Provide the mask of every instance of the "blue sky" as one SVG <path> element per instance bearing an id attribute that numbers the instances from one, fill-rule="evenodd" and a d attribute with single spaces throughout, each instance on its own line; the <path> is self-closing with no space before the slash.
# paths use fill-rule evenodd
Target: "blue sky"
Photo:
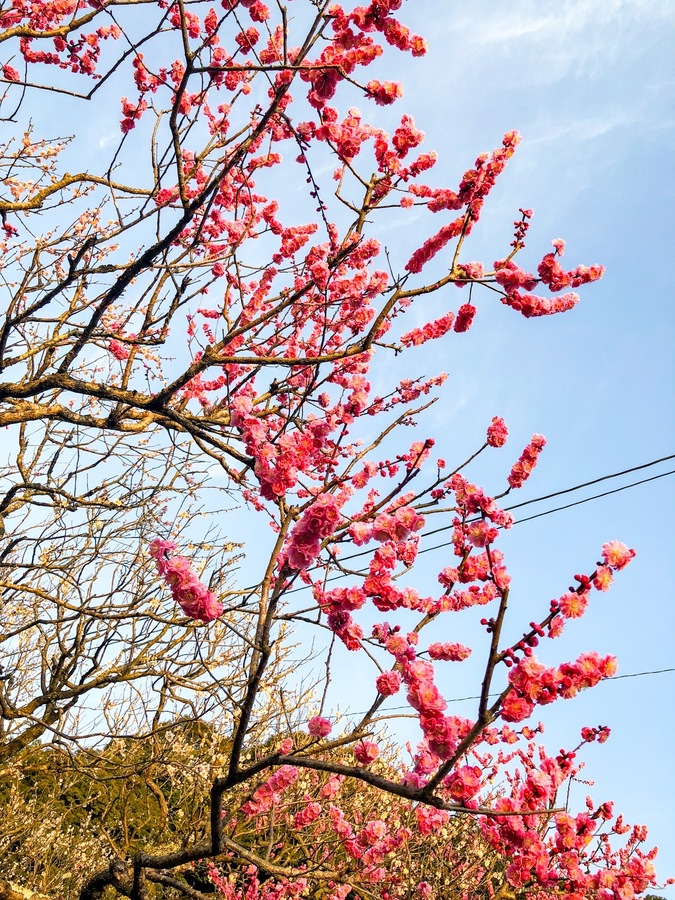
<path id="1" fill-rule="evenodd" d="M 527 249 L 518 259 L 525 268 L 533 268 L 556 236 L 566 238 L 568 265 L 603 263 L 608 269 L 602 282 L 582 290 L 581 305 L 564 315 L 528 322 L 486 296 L 474 295 L 479 311 L 473 331 L 438 349 L 434 360 L 425 346 L 425 359 L 450 373 L 448 401 L 434 411 L 439 450 L 451 460 L 472 449 L 493 414 L 503 415 L 512 431 L 508 447 L 515 456 L 533 431 L 545 434 L 549 443 L 531 480 L 512 502 L 532 498 L 674 453 L 675 337 L 671 278 L 675 184 L 670 171 L 674 157 L 675 6 L 667 0 L 589 0 L 454 4 L 419 0 L 405 4 L 401 18 L 429 39 L 430 51 L 424 60 L 402 62 L 397 73 L 407 90 L 398 110 L 412 113 L 440 158 L 434 177 L 447 170 L 449 187 L 480 152 L 498 145 L 502 133 L 516 127 L 524 139 L 492 196 L 467 257 L 491 262 L 501 254 L 519 206 L 535 209 Z M 608 595 L 594 595 L 588 614 L 545 652 L 562 661 L 587 648 L 619 656 L 619 675 L 675 667 L 674 587 L 669 572 L 675 526 L 672 476 L 516 526 L 501 542 L 514 578 L 512 622 L 562 593 L 575 572 L 589 569 L 604 541 L 618 537 L 639 553 Z M 549 710 L 546 740 L 551 747 L 566 746 L 582 724 L 609 724 L 613 732 L 608 744 L 588 748 L 585 774 L 596 786 L 578 790 L 599 800 L 613 798 L 629 822 L 645 822 L 660 851 L 656 868 L 662 878 L 675 874 L 675 771 L 672 765 L 674 672 L 612 681 Z M 675 468 L 671 462 L 522 512 L 527 515 Z M 486 482 L 511 461 L 505 449 L 485 467 Z"/>

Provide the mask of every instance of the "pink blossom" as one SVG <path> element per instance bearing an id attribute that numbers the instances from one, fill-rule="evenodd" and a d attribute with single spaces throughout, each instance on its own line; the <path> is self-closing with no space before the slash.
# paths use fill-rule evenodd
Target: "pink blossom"
<path id="1" fill-rule="evenodd" d="M 295 814 L 293 821 L 294 826 L 297 828 L 304 828 L 316 821 L 321 813 L 321 807 L 319 803 L 315 802 L 310 802 L 302 809 Z"/>
<path id="2" fill-rule="evenodd" d="M 506 442 L 508 435 L 508 430 L 505 422 L 503 418 L 495 416 L 492 420 L 492 422 L 487 431 L 487 442 L 490 446 L 497 447 L 503 446 Z"/>
<path id="3" fill-rule="evenodd" d="M 182 556 L 169 557 L 168 554 L 176 548 L 174 542 L 156 539 L 150 544 L 149 553 L 156 563 L 158 573 L 164 577 L 172 592 L 173 598 L 188 617 L 206 622 L 214 621 L 222 614 L 223 606 L 209 589 L 201 583 L 192 569 L 189 560 Z"/>
<path id="4" fill-rule="evenodd" d="M 311 735 L 315 737 L 322 738 L 328 735 L 332 729 L 332 725 L 329 720 L 321 716 L 313 716 L 308 722 L 308 730 Z"/>
<path id="5" fill-rule="evenodd" d="M 547 442 L 543 436 L 544 435 L 536 434 L 531 437 L 530 443 L 525 448 L 519 459 L 514 465 L 508 478 L 509 485 L 513 488 L 520 488 L 528 478 L 538 461 L 538 457 Z"/>
<path id="6" fill-rule="evenodd" d="M 472 652 L 470 648 L 458 643 L 437 643 L 430 644 L 428 651 L 431 658 L 436 660 L 455 661 L 461 661 L 466 659 Z"/>
<path id="7" fill-rule="evenodd" d="M 123 361 L 127 359 L 130 355 L 129 347 L 116 339 L 111 339 L 108 345 L 109 352 L 118 360 Z"/>
<path id="8" fill-rule="evenodd" d="M 8 81 L 17 82 L 21 80 L 19 72 L 10 65 L 8 64 L 3 66 L 2 71 L 3 78 Z"/>
<path id="9" fill-rule="evenodd" d="M 602 591 L 608 591 L 613 580 L 613 574 L 609 566 L 598 566 L 598 567 L 593 578 L 593 584 L 596 589 Z"/>
<path id="10" fill-rule="evenodd" d="M 366 740 L 361 740 L 354 748 L 354 754 L 358 762 L 362 765 L 368 765 L 379 757 L 379 748 L 376 743 Z"/>
<path id="11" fill-rule="evenodd" d="M 401 84 L 394 82 L 382 82 L 375 80 L 371 80 L 366 85 L 366 89 L 367 95 L 373 98 L 378 105 L 390 105 L 403 95 L 403 90 Z"/>
<path id="12" fill-rule="evenodd" d="M 477 309 L 472 304 L 466 303 L 459 308 L 454 324 L 454 331 L 457 333 L 463 333 L 469 330 L 473 322 Z"/>
<path id="13" fill-rule="evenodd" d="M 401 683 L 401 677 L 398 672 L 392 671 L 388 671 L 379 675 L 376 680 L 376 686 L 379 693 L 384 696 L 391 696 L 395 694 L 399 691 Z"/>
<path id="14" fill-rule="evenodd" d="M 358 842 L 364 846 L 372 846 L 383 839 L 386 835 L 388 830 L 386 823 L 382 820 L 371 820 L 360 833 L 358 837 Z"/>
<path id="15" fill-rule="evenodd" d="M 559 599 L 559 608 L 561 613 L 567 618 L 580 618 L 585 611 L 588 603 L 588 594 L 584 592 L 579 592 L 573 591 L 565 594 Z"/>
<path id="16" fill-rule="evenodd" d="M 479 767 L 466 765 L 458 768 L 446 779 L 445 783 L 453 800 L 458 803 L 462 803 L 474 796 L 480 788 L 481 784 L 482 771 Z"/>
<path id="17" fill-rule="evenodd" d="M 603 559 L 606 565 L 615 570 L 620 570 L 627 566 L 636 554 L 635 550 L 629 549 L 624 543 L 614 540 L 601 545 Z"/>
<path id="18" fill-rule="evenodd" d="M 509 722 L 519 722 L 529 717 L 534 709 L 534 704 L 526 698 L 518 695 L 513 689 L 507 695 L 502 703 L 501 714 L 502 719 Z"/>
<path id="19" fill-rule="evenodd" d="M 332 534 L 340 519 L 340 507 L 337 498 L 331 495 L 323 494 L 318 496 L 306 510 L 292 532 L 287 545 L 287 562 L 292 568 L 299 569 L 307 568 L 316 559 L 320 551 L 321 541 Z"/>

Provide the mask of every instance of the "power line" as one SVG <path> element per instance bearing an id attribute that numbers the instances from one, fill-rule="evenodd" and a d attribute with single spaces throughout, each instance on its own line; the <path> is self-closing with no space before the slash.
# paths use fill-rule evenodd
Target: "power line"
<path id="1" fill-rule="evenodd" d="M 667 456 L 617 472 L 609 474 L 535 498 L 505 507 L 505 511 L 509 511 L 569 493 L 634 472 L 646 469 L 663 462 L 675 459 L 675 453 Z M 559 506 L 525 518 L 515 520 L 513 524 L 516 525 L 570 508 L 668 476 L 675 474 L 675 469 L 666 472 L 630 483 L 617 488 L 587 497 L 581 500 Z M 453 529 L 454 525 L 445 525 L 420 533 L 422 538 Z M 444 542 L 430 547 L 426 547 L 419 550 L 418 555 L 447 547 L 452 542 Z M 341 561 L 347 561 L 369 555 L 372 550 L 365 550 L 342 557 Z M 288 591 L 289 594 L 308 589 L 309 585 L 301 585 Z M 330 576 L 327 580 L 332 581 L 345 576 L 339 573 Z"/>
<path id="2" fill-rule="evenodd" d="M 522 502 L 508 507 L 511 510 L 536 502 L 558 496 L 586 487 L 627 474 L 645 469 L 666 461 L 675 459 L 675 453 L 667 456 L 636 466 L 614 473 L 597 478 L 587 482 L 546 495 L 535 499 Z"/>
<path id="3" fill-rule="evenodd" d="M 525 518 L 515 520 L 513 524 L 516 525 L 586 503 L 613 494 L 629 489 L 633 487 L 671 475 L 675 474 L 675 469 L 667 472 L 631 483 L 614 489 L 590 496 L 581 500 L 559 506 Z M 424 548 L 418 551 L 418 555 L 427 552 L 449 546 L 451 542 L 445 542 L 431 547 Z M 443 526 L 443 529 L 437 529 L 437 531 L 445 530 L 452 526 Z M 526 501 L 527 503 L 538 502 L 538 500 Z M 559 493 L 565 493 L 568 491 L 562 491 Z M 515 507 L 508 507 L 509 510 Z"/>
<path id="4" fill-rule="evenodd" d="M 510 511 L 570 493 L 609 480 L 634 472 L 646 469 L 663 462 L 675 459 L 675 453 L 667 456 L 617 472 L 609 474 L 566 488 L 544 495 L 504 507 L 504 511 Z M 668 475 L 675 474 L 674 470 L 656 476 L 629 484 L 617 489 L 592 496 L 581 501 L 554 509 L 525 519 L 518 519 L 513 524 L 517 524 L 542 515 L 546 515 L 572 506 L 608 495 Z M 445 525 L 422 533 L 421 537 L 426 537 L 452 529 L 453 525 Z M 359 553 L 344 557 L 345 560 L 368 554 L 371 551 L 360 551 Z M 427 552 L 423 550 L 419 552 Z"/>
<path id="5" fill-rule="evenodd" d="M 622 487 L 603 492 L 572 503 L 563 505 L 522 519 L 518 519 L 514 524 L 520 524 L 527 521 L 547 515 L 585 503 L 595 499 L 601 498 L 649 482 L 656 480 L 660 478 L 675 474 L 675 470 L 671 470 L 666 472 L 622 486 Z"/>
<path id="6" fill-rule="evenodd" d="M 601 683 L 623 679 L 662 674 L 675 672 L 675 667 L 618 675 L 603 679 Z M 481 699 L 480 695 L 472 695 L 463 697 L 447 699 L 447 704 Z M 395 712 L 401 710 L 409 710 L 413 708 L 408 705 L 399 705 L 401 706 L 389 707 L 382 712 Z M 344 713 L 341 714 L 345 716 L 360 716 L 365 715 L 367 711 L 367 710 Z M 488 696 L 492 698 L 499 696 L 502 692 L 492 692 Z"/>

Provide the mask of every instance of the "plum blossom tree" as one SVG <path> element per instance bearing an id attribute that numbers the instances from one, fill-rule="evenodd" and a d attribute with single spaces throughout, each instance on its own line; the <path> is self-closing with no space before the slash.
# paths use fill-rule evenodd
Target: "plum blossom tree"
<path id="1" fill-rule="evenodd" d="M 0 6 L 3 123 L 15 133 L 2 144 L 3 321 L 0 325 L 0 419 L 10 448 L 3 484 L 1 758 L 17 765 L 36 740 L 95 755 L 99 744 L 131 733 L 146 741 L 187 721 L 214 721 L 227 739 L 227 753 L 209 773 L 208 821 L 167 848 L 160 834 L 143 848 L 106 847 L 98 869 L 83 879 L 81 898 L 99 898 L 107 887 L 138 900 L 155 890 L 199 899 L 189 875 L 205 865 L 210 886 L 225 897 L 449 896 L 447 887 L 403 864 L 416 831 L 429 836 L 468 815 L 482 836 L 475 878 L 485 896 L 625 900 L 656 884 L 645 828 L 626 826 L 605 801 L 575 812 L 564 803 L 580 746 L 608 736 L 605 727 L 587 728 L 569 750 L 549 755 L 527 722 L 539 706 L 570 697 L 615 673 L 615 659 L 592 652 L 550 667 L 534 656 L 539 640 L 554 639 L 629 562 L 634 551 L 614 540 L 560 598 L 534 610 L 516 643 L 504 638 L 511 579 L 497 540 L 513 520 L 499 501 L 529 478 L 546 441 L 538 434 L 506 463 L 504 485 L 489 493 L 469 480 L 469 463 L 447 465 L 421 430 L 424 411 L 442 391 L 444 373 L 412 375 L 416 346 L 461 335 L 496 300 L 528 318 L 565 312 L 579 301 L 576 289 L 601 277 L 601 265 L 565 267 L 559 238 L 532 272 L 515 262 L 524 247 L 533 211 L 520 209 L 509 246 L 496 249 L 494 263 L 471 260 L 466 252 L 488 196 L 521 141 L 515 130 L 475 160 L 455 186 L 433 181 L 436 158 L 410 114 L 392 112 L 403 91 L 397 83 L 365 74 L 395 52 L 422 55 L 427 45 L 398 17 L 403 0 L 375 0 L 364 6 L 309 0 L 267 4 L 259 0 L 48 0 L 39 4 L 13 0 Z M 454 612 L 484 606 L 483 677 L 473 718 L 453 715 L 439 686 L 439 668 L 466 659 L 472 649 L 444 639 Z M 372 662 L 371 702 L 356 722 L 336 728 L 325 691 L 342 650 Z M 388 699 L 402 691 L 421 738 L 408 763 L 381 763 L 377 737 Z M 430 597 L 411 583 L 429 518 L 451 527 L 450 556 Z M 227 577 L 231 543 L 257 518 L 254 584 Z M 311 707 L 304 691 L 317 670 L 289 656 L 311 628 L 324 643 L 324 672 Z M 388 219 L 416 216 L 406 257 L 393 260 L 376 235 Z M 48 128 L 76 133 L 90 109 L 105 111 L 103 137 L 61 138 Z M 507 442 L 507 425 L 495 416 L 473 456 Z M 431 321 L 411 321 L 432 293 L 442 298 L 448 311 Z M 356 784 L 368 801 L 351 808 L 339 798 Z M 458 881 L 454 896 L 472 896 L 467 881 Z M 357 570 L 348 561 L 355 546 L 365 563 Z"/>

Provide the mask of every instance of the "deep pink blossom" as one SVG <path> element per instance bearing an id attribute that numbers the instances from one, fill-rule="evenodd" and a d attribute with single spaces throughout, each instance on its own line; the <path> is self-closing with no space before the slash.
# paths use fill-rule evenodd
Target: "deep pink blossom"
<path id="1" fill-rule="evenodd" d="M 399 673 L 395 671 L 387 671 L 379 675 L 376 680 L 376 685 L 378 692 L 384 696 L 391 696 L 395 694 L 399 691 L 401 683 L 401 677 Z"/>
<path id="2" fill-rule="evenodd" d="M 497 447 L 503 446 L 506 442 L 508 435 L 508 430 L 505 422 L 503 418 L 495 416 L 492 420 L 491 424 L 488 428 L 487 433 L 487 442 L 490 446 Z"/>
<path id="3" fill-rule="evenodd" d="M 354 746 L 354 754 L 358 763 L 362 765 L 368 765 L 377 759 L 379 755 L 379 748 L 376 743 L 366 740 L 361 740 Z"/>
<path id="4" fill-rule="evenodd" d="M 214 621 L 223 613 L 223 606 L 209 589 L 201 583 L 192 569 L 189 560 L 184 556 L 168 556 L 175 548 L 174 542 L 155 539 L 150 546 L 149 553 L 156 562 L 158 573 L 164 577 L 172 592 L 173 598 L 188 617 L 206 622 Z"/>
<path id="5" fill-rule="evenodd" d="M 309 733 L 315 737 L 323 738 L 329 734 L 332 729 L 332 725 L 329 720 L 321 716 L 314 716 L 308 720 L 308 727 Z"/>

